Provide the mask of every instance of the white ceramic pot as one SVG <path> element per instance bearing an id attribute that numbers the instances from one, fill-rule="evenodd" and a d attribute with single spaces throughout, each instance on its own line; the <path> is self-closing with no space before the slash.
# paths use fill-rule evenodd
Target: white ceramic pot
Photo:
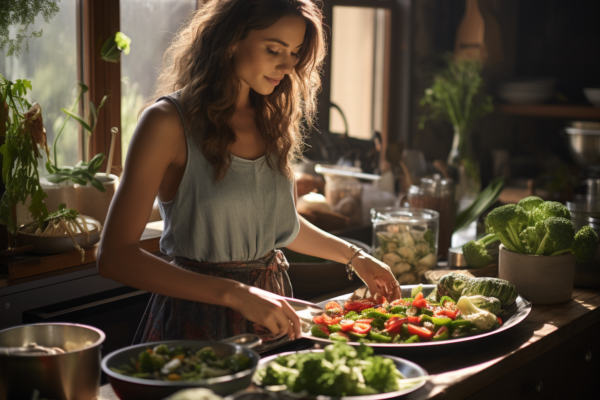
<path id="1" fill-rule="evenodd" d="M 107 191 L 101 192 L 89 183 L 86 185 L 75 185 L 77 200 L 76 209 L 80 214 L 90 216 L 98 220 L 103 226 L 105 221 L 110 204 L 118 186 L 119 180 L 116 175 L 110 174 L 107 177 L 105 173 L 99 173 L 94 176 L 102 182 Z"/>
<path id="2" fill-rule="evenodd" d="M 569 253 L 557 256 L 542 256 L 528 255 L 511 252 L 501 245 L 499 256 L 499 278 L 506 280 L 514 284 L 519 294 L 535 304 L 555 304 L 565 302 L 571 299 L 573 291 L 576 261 L 574 255 Z"/>
<path id="3" fill-rule="evenodd" d="M 58 184 L 54 184 L 49 182 L 45 182 L 41 180 L 41 186 L 48 196 L 44 201 L 50 213 L 57 211 L 60 204 L 65 203 L 67 208 L 76 208 L 76 190 L 74 184 L 68 181 L 62 182 Z"/>

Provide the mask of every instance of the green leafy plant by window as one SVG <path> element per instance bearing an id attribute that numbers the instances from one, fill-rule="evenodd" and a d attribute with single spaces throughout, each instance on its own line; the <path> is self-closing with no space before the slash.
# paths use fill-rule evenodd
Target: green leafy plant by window
<path id="1" fill-rule="evenodd" d="M 0 152 L 3 156 L 2 165 L 2 177 L 6 190 L 0 201 L 0 223 L 6 226 L 8 231 L 14 235 L 18 229 L 11 208 L 19 202 L 25 204 L 27 197 L 31 195 L 31 204 L 27 207 L 31 215 L 41 226 L 48 215 L 48 211 L 44 201 L 47 196 L 40 184 L 40 179 L 37 167 L 38 163 L 38 158 L 42 158 L 38 146 L 44 148 L 49 155 L 46 140 L 46 136 L 43 124 L 41 106 L 36 103 L 32 105 L 24 98 L 28 91 L 33 89 L 30 81 L 20 79 L 13 82 L 0 75 L 0 136 L 4 139 L 4 143 L 0 148 Z"/>
<path id="2" fill-rule="evenodd" d="M 57 164 L 57 150 L 58 140 L 70 117 L 79 122 L 88 135 L 88 140 L 94 132 L 97 125 L 99 112 L 106 102 L 107 96 L 103 97 L 97 109 L 91 100 L 89 103 L 89 111 L 87 120 L 74 113 L 80 100 L 89 89 L 84 83 L 78 81 L 79 89 L 79 93 L 70 111 L 64 108 L 61 109 L 67 116 L 53 142 L 54 162 L 48 157 L 46 164 L 46 168 L 49 173 L 46 178 L 49 182 L 57 184 L 66 181 L 70 181 L 78 184 L 85 185 L 89 182 L 97 189 L 103 193 L 107 190 L 99 179 L 93 177 L 100 169 L 105 157 L 104 153 L 99 153 L 87 162 L 81 161 L 74 166 L 67 166 L 59 167 Z"/>
<path id="3" fill-rule="evenodd" d="M 34 22 L 36 17 L 41 14 L 46 23 L 58 13 L 59 9 L 57 5 L 58 0 L 0 0 L 0 41 L 0 51 L 6 49 L 6 56 L 12 56 L 19 57 L 22 49 L 22 44 L 25 40 L 25 48 L 28 52 L 28 45 L 30 37 L 41 37 L 43 30 L 35 31 L 28 35 L 29 28 Z M 21 25 L 17 32 L 15 37 L 11 39 L 9 30 L 11 26 L 16 26 Z"/>

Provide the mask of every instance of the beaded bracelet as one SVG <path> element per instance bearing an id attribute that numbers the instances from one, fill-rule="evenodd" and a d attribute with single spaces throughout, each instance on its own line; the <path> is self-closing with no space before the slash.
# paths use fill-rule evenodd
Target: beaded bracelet
<path id="1" fill-rule="evenodd" d="M 348 275 L 349 280 L 353 280 L 353 274 L 354 270 L 352 265 L 352 261 L 357 254 L 363 250 L 357 247 L 358 246 L 351 245 L 350 248 L 356 252 L 354 254 L 346 264 L 346 271 Z"/>

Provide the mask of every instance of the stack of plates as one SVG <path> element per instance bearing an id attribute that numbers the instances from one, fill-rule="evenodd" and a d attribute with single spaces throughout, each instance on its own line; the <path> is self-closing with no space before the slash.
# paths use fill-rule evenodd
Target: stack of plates
<path id="1" fill-rule="evenodd" d="M 556 78 L 534 78 L 530 79 L 516 80 L 501 83 L 498 88 L 498 96 L 503 100 L 509 103 L 522 104 L 532 104 L 541 103 L 550 99 L 554 95 L 556 82 Z"/>

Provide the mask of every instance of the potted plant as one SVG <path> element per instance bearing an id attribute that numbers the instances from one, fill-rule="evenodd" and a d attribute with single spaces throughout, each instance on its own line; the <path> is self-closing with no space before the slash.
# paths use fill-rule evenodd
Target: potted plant
<path id="1" fill-rule="evenodd" d="M 454 137 L 451 150 L 448 157 L 448 165 L 452 171 L 456 181 L 456 199 L 459 200 L 465 197 L 473 198 L 479 193 L 481 186 L 478 163 L 471 149 L 471 135 L 473 126 L 476 120 L 493 111 L 492 97 L 485 94 L 483 79 L 481 75 L 482 65 L 480 61 L 464 59 L 455 60 L 448 55 L 446 68 L 435 76 L 433 85 L 425 90 L 425 94 L 420 103 L 423 106 L 429 106 L 429 110 L 421 119 L 419 126 L 422 130 L 427 119 L 442 119 L 450 123 L 454 129 Z"/>
<path id="2" fill-rule="evenodd" d="M 42 109 L 40 105 L 36 103 L 32 105 L 24 98 L 28 90 L 32 90 L 31 82 L 27 80 L 10 81 L 0 74 L 0 139 L 2 143 L 0 150 L 2 157 L 2 180 L 5 186 L 5 191 L 0 200 L 0 224 L 5 225 L 9 234 L 9 248 L 14 246 L 13 238 L 20 224 L 26 222 L 17 217 L 16 208 L 17 203 L 24 204 L 30 197 L 30 203 L 27 209 L 31 217 L 41 225 L 49 213 L 44 202 L 46 195 L 40 184 L 40 179 L 37 167 L 38 159 L 42 158 L 39 147 L 45 150 L 48 156 L 49 151 L 46 141 L 46 133 L 43 126 Z"/>
<path id="3" fill-rule="evenodd" d="M 600 240 L 595 231 L 590 226 L 585 226 L 576 232 L 568 209 L 561 203 L 543 200 L 535 195 L 521 199 L 518 205 L 510 204 L 496 208 L 489 213 L 485 221 L 489 235 L 485 238 L 467 243 L 462 249 L 467 262 L 487 257 L 486 243 L 494 239 L 501 241 L 499 260 L 499 277 L 514 284 L 518 292 L 533 303 L 540 304 L 554 304 L 570 300 L 573 288 L 576 263 L 585 263 L 592 259 L 596 253 Z"/>

